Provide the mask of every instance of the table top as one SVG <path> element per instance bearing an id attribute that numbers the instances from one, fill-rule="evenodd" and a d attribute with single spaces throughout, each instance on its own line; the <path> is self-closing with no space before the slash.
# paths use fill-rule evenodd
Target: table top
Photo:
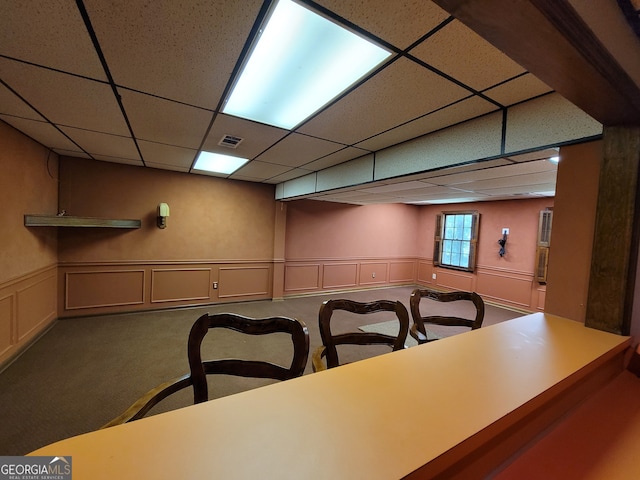
<path id="1" fill-rule="evenodd" d="M 397 479 L 409 475 L 506 416 L 514 412 L 555 385 L 608 360 L 628 347 L 629 338 L 587 328 L 581 323 L 546 314 L 536 313 L 401 351 L 391 353 L 136 421 L 67 439 L 36 450 L 32 455 L 72 456 L 74 480 L 167 478 L 282 479 Z"/>

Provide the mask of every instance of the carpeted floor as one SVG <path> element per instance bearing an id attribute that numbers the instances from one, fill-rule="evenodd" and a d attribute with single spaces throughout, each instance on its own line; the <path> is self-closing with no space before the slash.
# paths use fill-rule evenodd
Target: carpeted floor
<path id="1" fill-rule="evenodd" d="M 407 306 L 412 287 L 407 286 L 286 299 L 282 301 L 258 301 L 161 311 L 66 319 L 59 320 L 49 331 L 0 374 L 0 411 L 2 415 L 2 427 L 0 431 L 0 455 L 22 455 L 47 444 L 96 429 L 122 412 L 141 395 L 158 384 L 188 372 L 186 353 L 186 340 L 193 321 L 204 313 L 231 312 L 256 317 L 279 315 L 294 317 L 306 322 L 310 335 L 310 353 L 321 344 L 317 323 L 319 305 L 328 298 L 349 298 L 361 301 L 370 301 L 379 299 L 400 300 Z M 289 339 L 277 338 L 265 343 L 264 337 L 242 337 L 232 331 L 206 337 L 204 350 L 212 355 L 262 358 L 277 362 L 290 362 L 291 348 Z M 265 381 L 224 377 L 215 379 L 210 388 L 210 397 L 215 398 L 262 385 Z M 483 327 L 523 315 L 518 312 L 487 305 Z M 345 330 L 353 330 L 364 325 L 382 322 L 389 319 L 376 314 L 363 315 L 345 322 Z M 192 401 L 189 390 L 185 390 L 162 404 L 153 413 L 188 405 Z M 363 357 L 388 352 L 382 347 L 362 347 L 372 349 L 360 354 L 351 353 L 347 360 L 353 361 Z M 312 372 L 309 360 L 305 374 Z M 441 308 L 434 302 L 434 308 Z"/>

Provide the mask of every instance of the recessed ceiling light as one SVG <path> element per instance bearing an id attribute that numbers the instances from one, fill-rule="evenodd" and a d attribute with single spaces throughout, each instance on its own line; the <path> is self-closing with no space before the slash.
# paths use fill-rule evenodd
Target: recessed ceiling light
<path id="1" fill-rule="evenodd" d="M 223 109 L 224 113 L 287 129 L 291 129 L 314 113 L 372 70 L 391 55 L 389 51 L 350 31 L 332 22 L 326 18 L 291 0 L 279 0 L 264 27 Z"/>
<path id="2" fill-rule="evenodd" d="M 224 174 L 231 174 L 243 165 L 248 162 L 248 159 L 211 152 L 203 151 L 199 154 L 194 166 L 194 170 L 204 171 L 208 172 Z"/>

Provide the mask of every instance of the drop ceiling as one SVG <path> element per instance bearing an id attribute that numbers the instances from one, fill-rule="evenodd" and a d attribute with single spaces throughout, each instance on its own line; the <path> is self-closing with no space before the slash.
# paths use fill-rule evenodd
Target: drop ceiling
<path id="1" fill-rule="evenodd" d="M 432 2 L 424 0 L 393 2 L 386 0 L 326 0 L 301 2 L 393 51 L 393 57 L 378 70 L 291 131 L 219 113 L 271 3 L 257 0 L 227 1 L 58 0 L 1 2 L 0 11 L 0 119 L 60 155 L 196 174 L 192 169 L 200 149 L 249 158 L 250 162 L 226 178 L 254 182 L 277 184 L 316 172 L 507 107 L 552 93 L 553 89 Z M 400 178 L 389 182 L 355 186 L 314 196 L 326 200 L 359 203 L 444 201 L 472 196 L 483 199 L 549 195 L 555 191 L 555 165 L 546 160 L 558 152 L 549 147 L 539 151 Z M 219 144 L 225 134 L 243 139 L 234 150 Z"/>

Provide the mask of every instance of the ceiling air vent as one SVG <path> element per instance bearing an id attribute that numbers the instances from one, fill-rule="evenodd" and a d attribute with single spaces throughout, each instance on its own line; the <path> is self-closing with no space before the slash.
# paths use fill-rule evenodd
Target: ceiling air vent
<path id="1" fill-rule="evenodd" d="M 231 148 L 235 149 L 241 143 L 243 139 L 239 137 L 230 135 L 224 135 L 220 141 L 219 141 L 218 145 L 225 147 Z"/>

